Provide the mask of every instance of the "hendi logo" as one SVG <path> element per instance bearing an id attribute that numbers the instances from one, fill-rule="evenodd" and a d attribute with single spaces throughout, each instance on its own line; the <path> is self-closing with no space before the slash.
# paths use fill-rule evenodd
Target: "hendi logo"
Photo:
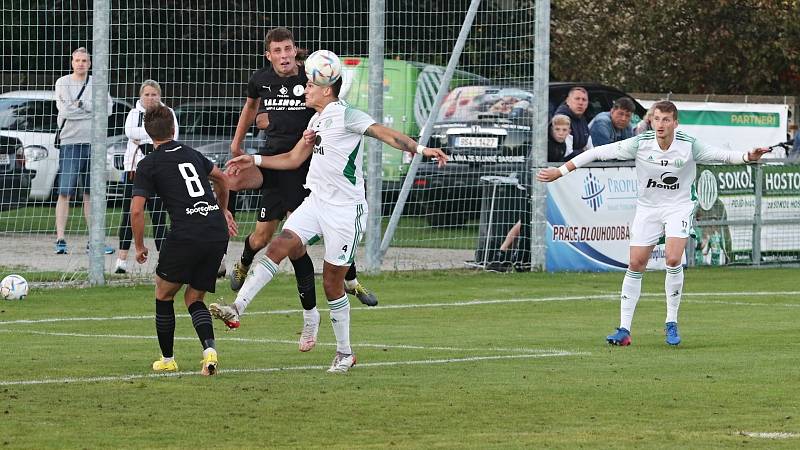
<path id="1" fill-rule="evenodd" d="M 678 177 L 674 175 L 670 172 L 665 172 L 660 175 L 660 180 L 649 179 L 646 186 L 648 188 L 657 188 L 669 190 L 675 190 L 679 189 L 680 185 L 678 182 Z"/>
<path id="2" fill-rule="evenodd" d="M 596 212 L 603 203 L 603 192 L 605 191 L 605 187 L 590 171 L 584 180 L 584 195 L 580 198 L 586 202 L 586 204 Z"/>

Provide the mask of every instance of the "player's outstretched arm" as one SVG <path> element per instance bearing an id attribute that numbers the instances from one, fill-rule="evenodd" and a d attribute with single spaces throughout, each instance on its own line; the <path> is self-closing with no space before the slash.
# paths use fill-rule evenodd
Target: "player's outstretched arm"
<path id="1" fill-rule="evenodd" d="M 542 169 L 538 172 L 536 177 L 538 181 L 543 182 L 550 182 L 554 181 L 563 176 L 576 169 L 575 165 L 572 161 L 568 161 L 560 167 L 550 167 Z"/>
<path id="2" fill-rule="evenodd" d="M 262 168 L 266 168 L 278 170 L 292 170 L 298 168 L 310 156 L 313 149 L 314 138 L 305 137 L 307 133 L 314 133 L 307 129 L 303 136 L 296 144 L 291 151 L 273 156 L 249 155 L 245 155 L 239 156 L 230 160 L 225 164 L 234 176 L 241 171 L 255 165 Z"/>
<path id="3" fill-rule="evenodd" d="M 422 145 L 418 145 L 413 139 L 398 131 L 388 127 L 376 123 L 369 126 L 364 134 L 367 136 L 375 138 L 399 150 L 409 152 L 413 154 L 418 153 L 424 156 L 436 158 L 439 167 L 444 166 L 448 159 L 447 155 L 439 148 L 429 148 Z"/>
<path id="4" fill-rule="evenodd" d="M 136 254 L 136 260 L 139 264 L 143 264 L 147 261 L 148 249 L 144 244 L 144 229 L 145 225 L 144 210 L 145 204 L 147 199 L 144 196 L 134 195 L 131 202 L 130 218 L 133 237 Z"/>
<path id="5" fill-rule="evenodd" d="M 208 177 L 213 181 L 213 188 L 216 196 L 217 202 L 225 217 L 227 223 L 229 236 L 232 237 L 238 235 L 238 226 L 231 213 L 228 208 L 229 194 L 229 190 L 226 175 L 217 167 L 215 165 Z"/>

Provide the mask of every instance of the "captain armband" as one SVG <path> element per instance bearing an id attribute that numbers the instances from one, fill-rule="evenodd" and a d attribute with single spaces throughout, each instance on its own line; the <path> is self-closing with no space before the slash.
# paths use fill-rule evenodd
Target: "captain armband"
<path id="1" fill-rule="evenodd" d="M 561 174 L 561 176 L 565 176 L 569 173 L 569 169 L 567 168 L 566 164 L 559 166 L 558 169 Z"/>
<path id="2" fill-rule="evenodd" d="M 260 167 L 260 165 L 262 161 L 262 156 L 258 154 L 257 154 L 253 156 L 253 162 L 255 166 Z"/>

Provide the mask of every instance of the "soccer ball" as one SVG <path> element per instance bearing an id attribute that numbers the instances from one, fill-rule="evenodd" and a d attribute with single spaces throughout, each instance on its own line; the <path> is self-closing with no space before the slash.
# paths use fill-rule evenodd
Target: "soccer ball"
<path id="1" fill-rule="evenodd" d="M 336 54 L 327 50 L 319 50 L 312 53 L 305 61 L 304 65 L 306 74 L 309 81 L 318 86 L 330 86 L 340 79 L 342 71 L 341 62 Z"/>
<path id="2" fill-rule="evenodd" d="M 28 282 L 20 275 L 13 274 L 5 277 L 0 283 L 0 295 L 3 299 L 10 300 L 22 300 L 27 296 L 29 289 Z"/>

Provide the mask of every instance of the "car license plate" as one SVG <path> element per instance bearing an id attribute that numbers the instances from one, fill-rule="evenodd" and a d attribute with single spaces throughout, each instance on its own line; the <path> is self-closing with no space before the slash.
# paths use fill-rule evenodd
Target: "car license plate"
<path id="1" fill-rule="evenodd" d="M 498 148 L 498 137 L 478 137 L 460 136 L 456 138 L 454 143 L 456 147 L 483 148 Z"/>
<path id="2" fill-rule="evenodd" d="M 0 165 L 10 165 L 11 162 L 11 158 L 9 154 L 0 154 Z"/>

